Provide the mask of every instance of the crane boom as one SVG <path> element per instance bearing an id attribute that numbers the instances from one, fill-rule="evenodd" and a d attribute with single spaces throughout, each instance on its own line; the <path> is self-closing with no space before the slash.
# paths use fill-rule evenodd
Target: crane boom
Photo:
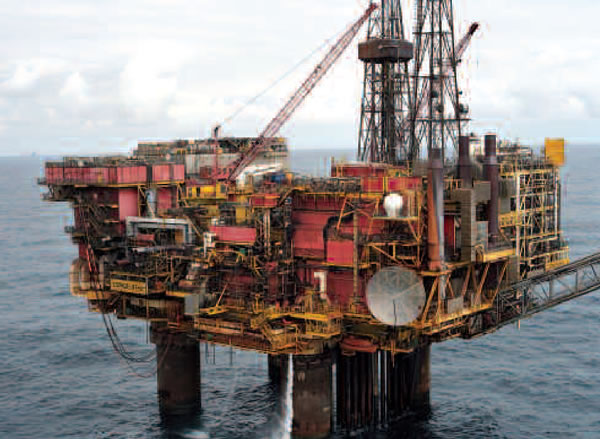
<path id="1" fill-rule="evenodd" d="M 461 59 L 473 36 L 480 26 L 479 23 L 475 22 L 476 23 L 472 23 L 466 35 L 460 40 L 455 49 L 455 57 L 457 61 Z"/>
<path id="2" fill-rule="evenodd" d="M 332 47 L 321 61 L 317 65 L 308 77 L 290 98 L 277 114 L 262 131 L 250 148 L 223 173 L 222 177 L 229 182 L 233 182 L 238 177 L 245 167 L 249 165 L 266 145 L 270 138 L 276 136 L 280 129 L 290 118 L 296 110 L 335 63 L 350 44 L 362 26 L 369 17 L 378 7 L 375 3 L 371 3 L 361 17 L 348 28 Z"/>

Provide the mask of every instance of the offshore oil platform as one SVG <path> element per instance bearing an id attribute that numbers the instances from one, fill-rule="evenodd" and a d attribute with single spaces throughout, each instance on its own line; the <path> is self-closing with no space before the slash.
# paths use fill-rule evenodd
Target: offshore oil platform
<path id="1" fill-rule="evenodd" d="M 561 191 L 560 168 L 564 161 L 564 140 L 547 138 L 543 151 L 500 140 L 492 134 L 479 138 L 468 133 L 469 111 L 458 83 L 457 69 L 478 26 L 475 22 L 461 39 L 456 37 L 452 0 L 416 0 L 411 42 L 407 39 L 400 0 L 385 0 L 370 7 L 350 26 L 257 138 L 223 138 L 216 127 L 211 139 L 140 143 L 130 157 L 70 157 L 47 163 L 40 184 L 48 186 L 46 200 L 72 203 L 75 224 L 66 228 L 80 251 L 70 270 L 71 294 L 86 298 L 90 310 L 101 314 L 115 350 L 130 362 L 143 361 L 124 348 L 110 317 L 150 321 L 151 341 L 155 343 L 159 405 L 164 414 L 198 411 L 201 391 L 199 341 L 269 354 L 269 375 L 275 381 L 283 379 L 289 361 L 293 362 L 293 434 L 298 437 L 324 437 L 336 429 L 349 432 L 384 425 L 410 411 L 427 410 L 430 400 L 430 344 L 451 339 L 479 337 L 600 287 L 600 255 L 570 262 L 560 223 Z M 330 177 L 318 178 L 289 173 L 286 141 L 278 136 L 280 129 L 368 22 L 367 39 L 358 45 L 358 55 L 365 67 L 357 162 L 332 162 Z"/>

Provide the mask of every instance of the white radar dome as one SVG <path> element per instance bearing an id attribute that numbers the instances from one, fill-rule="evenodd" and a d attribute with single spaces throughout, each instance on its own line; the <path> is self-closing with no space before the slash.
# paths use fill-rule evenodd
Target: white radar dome
<path id="1" fill-rule="evenodd" d="M 402 326 L 413 322 L 420 314 L 424 308 L 426 296 L 422 279 L 415 271 L 399 266 L 383 268 L 370 279 L 367 285 L 366 296 L 368 308 L 375 318 L 386 325 L 395 326 Z"/>

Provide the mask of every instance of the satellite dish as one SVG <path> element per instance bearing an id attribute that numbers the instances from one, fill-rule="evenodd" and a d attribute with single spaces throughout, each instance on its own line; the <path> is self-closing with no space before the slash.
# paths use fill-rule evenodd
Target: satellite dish
<path id="1" fill-rule="evenodd" d="M 393 326 L 402 326 L 414 321 L 420 314 L 425 304 L 426 296 L 422 278 L 414 271 L 401 267 L 387 267 L 376 273 L 369 281 L 367 285 L 366 296 L 368 308 L 374 317 L 382 323 Z"/>

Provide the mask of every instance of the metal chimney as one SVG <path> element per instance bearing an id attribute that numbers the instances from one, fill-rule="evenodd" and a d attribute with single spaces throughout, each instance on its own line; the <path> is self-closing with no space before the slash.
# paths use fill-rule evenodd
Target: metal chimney
<path id="1" fill-rule="evenodd" d="M 490 182 L 490 200 L 487 208 L 489 227 L 490 244 L 496 243 L 499 233 L 498 216 L 499 194 L 499 166 L 496 153 L 496 135 L 490 134 L 485 136 L 485 149 L 484 172 L 485 179 Z"/>
<path id="2" fill-rule="evenodd" d="M 444 199 L 443 201 L 444 188 L 442 154 L 441 149 L 436 148 L 431 151 L 429 162 L 428 187 L 428 196 L 427 200 L 428 206 L 428 246 L 429 268 L 432 271 L 439 271 L 443 269 L 444 255 Z"/>
<path id="3" fill-rule="evenodd" d="M 460 136 L 459 141 L 459 150 L 458 173 L 459 179 L 463 180 L 463 187 L 468 188 L 472 187 L 473 182 L 472 173 L 472 166 L 470 156 L 470 136 Z"/>

